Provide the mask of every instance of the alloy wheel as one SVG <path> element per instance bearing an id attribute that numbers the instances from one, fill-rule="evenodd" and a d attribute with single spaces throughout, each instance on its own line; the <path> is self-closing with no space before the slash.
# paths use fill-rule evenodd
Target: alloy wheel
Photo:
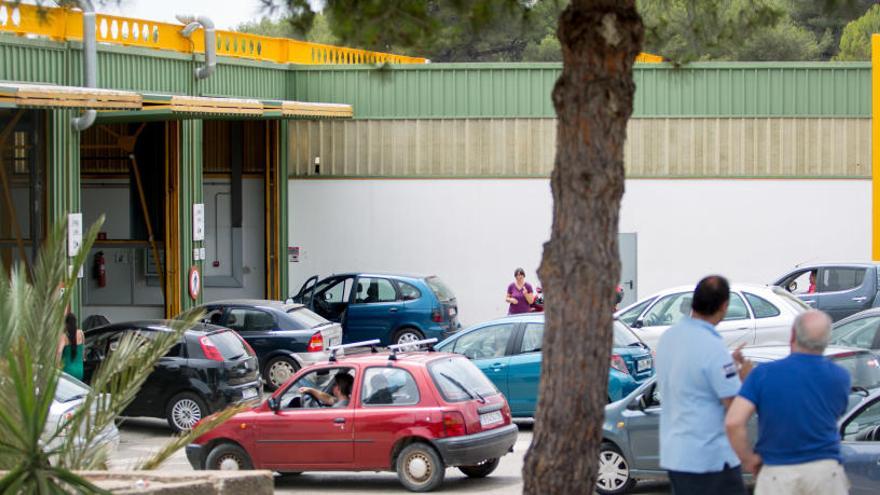
<path id="1" fill-rule="evenodd" d="M 421 340 L 420 336 L 413 332 L 407 332 L 400 335 L 397 340 L 397 344 L 404 345 L 408 344 L 412 344 L 420 340 Z"/>
<path id="2" fill-rule="evenodd" d="M 176 402 L 172 408 L 172 419 L 177 427 L 181 430 L 188 430 L 194 427 L 197 422 L 202 418 L 202 413 L 198 404 L 193 399 L 185 398 Z"/>

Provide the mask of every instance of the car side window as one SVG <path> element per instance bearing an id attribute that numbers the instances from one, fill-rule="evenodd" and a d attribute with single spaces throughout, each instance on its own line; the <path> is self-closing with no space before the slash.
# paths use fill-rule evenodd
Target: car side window
<path id="1" fill-rule="evenodd" d="M 231 308 L 227 316 L 226 327 L 241 332 L 268 331 L 276 328 L 275 320 L 272 315 L 264 311 L 245 308 Z"/>
<path id="2" fill-rule="evenodd" d="M 348 302 L 353 280 L 353 277 L 346 277 L 348 278 L 333 279 L 320 283 L 315 290 L 316 297 L 328 303 L 341 303 Z"/>
<path id="3" fill-rule="evenodd" d="M 364 374 L 364 385 L 362 389 L 362 401 L 365 406 L 402 406 L 419 404 L 420 398 L 418 387 L 412 375 L 404 369 L 383 367 L 373 367 L 367 369 Z"/>
<path id="4" fill-rule="evenodd" d="M 820 280 L 818 286 L 819 292 L 833 292 L 850 290 L 861 286 L 864 280 L 866 269 L 862 268 L 827 268 L 820 271 Z"/>
<path id="5" fill-rule="evenodd" d="M 281 397 L 280 402 L 281 408 L 294 410 L 303 409 L 307 409 L 310 407 L 321 407 L 317 401 L 304 401 L 302 395 L 298 390 L 302 387 L 309 387 L 326 393 L 332 395 L 335 382 L 334 376 L 338 373 L 347 373 L 353 377 L 355 376 L 355 370 L 352 368 L 340 367 L 342 368 L 322 368 L 308 373 L 297 379 L 295 383 L 291 384 Z"/>
<path id="6" fill-rule="evenodd" d="M 781 314 L 780 309 L 765 299 L 753 294 L 746 292 L 743 293 L 751 308 L 755 315 L 755 318 L 766 318 L 778 316 Z"/>
<path id="7" fill-rule="evenodd" d="M 731 292 L 729 302 L 727 313 L 725 314 L 724 321 L 747 319 L 749 318 L 749 314 L 744 302 L 738 294 Z"/>
<path id="8" fill-rule="evenodd" d="M 875 316 L 858 319 L 834 328 L 832 335 L 832 342 L 837 344 L 871 349 L 880 348 L 880 342 L 878 338 L 878 329 L 880 329 L 880 317 Z"/>
<path id="9" fill-rule="evenodd" d="M 527 323 L 524 331 L 520 348 L 520 353 L 524 353 L 537 352 L 541 351 L 544 328 L 544 323 Z"/>
<path id="10" fill-rule="evenodd" d="M 875 400 L 875 402 L 864 409 L 846 423 L 843 427 L 843 441 L 880 441 L 880 400 Z"/>
<path id="11" fill-rule="evenodd" d="M 807 270 L 801 271 L 790 274 L 782 283 L 782 286 L 789 292 L 796 295 L 809 294 L 811 285 L 810 282 L 810 276 L 812 272 L 816 270 L 815 268 Z"/>
<path id="12" fill-rule="evenodd" d="M 674 325 L 685 317 L 689 316 L 691 312 L 691 304 L 693 296 L 691 292 L 683 292 L 665 296 L 658 301 L 646 314 L 643 320 L 645 326 L 663 326 Z"/>
<path id="13" fill-rule="evenodd" d="M 221 307 L 212 306 L 214 307 L 206 307 L 204 308 L 206 312 L 204 316 L 201 320 L 204 323 L 212 324 L 217 325 L 221 325 L 223 316 L 225 309 Z"/>
<path id="14" fill-rule="evenodd" d="M 623 322 L 629 326 L 632 326 L 637 319 L 649 304 L 655 300 L 652 298 L 636 305 L 622 313 L 618 319 Z"/>
<path id="15" fill-rule="evenodd" d="M 398 281 L 399 294 L 398 301 L 409 301 L 419 299 L 421 296 L 421 291 L 414 286 L 406 282 Z"/>
<path id="16" fill-rule="evenodd" d="M 453 352 L 460 354 L 472 359 L 480 359 L 504 356 L 514 327 L 513 323 L 502 324 L 489 326 L 467 333 L 456 340 L 453 350 Z"/>
<path id="17" fill-rule="evenodd" d="M 362 304 L 393 302 L 397 300 L 397 292 L 390 280 L 381 278 L 360 277 L 356 283 L 355 303 Z"/>

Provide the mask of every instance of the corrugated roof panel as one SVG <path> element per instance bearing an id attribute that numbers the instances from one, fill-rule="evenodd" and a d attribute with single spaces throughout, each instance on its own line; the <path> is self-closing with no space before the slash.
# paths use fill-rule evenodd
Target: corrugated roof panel
<path id="1" fill-rule="evenodd" d="M 352 103 L 357 110 L 357 118 L 371 119 L 476 118 L 539 118 L 555 116 L 550 95 L 562 67 L 558 64 L 512 64 L 431 64 L 423 66 L 398 66 L 375 69 L 348 66 L 296 67 L 290 73 L 296 93 L 289 98 L 310 101 L 331 101 Z M 666 64 L 638 64 L 634 72 L 636 87 L 633 117 L 868 117 L 870 109 L 870 65 L 866 63 L 841 63 L 697 63 L 679 68 Z"/>

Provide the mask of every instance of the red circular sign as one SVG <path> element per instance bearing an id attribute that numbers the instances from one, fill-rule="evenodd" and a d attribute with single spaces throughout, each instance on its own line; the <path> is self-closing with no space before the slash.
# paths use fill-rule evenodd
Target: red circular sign
<path id="1" fill-rule="evenodd" d="M 195 301 L 198 297 L 200 292 L 201 286 L 201 276 L 199 270 L 196 266 L 192 266 L 189 272 L 188 282 L 188 286 L 190 297 Z"/>

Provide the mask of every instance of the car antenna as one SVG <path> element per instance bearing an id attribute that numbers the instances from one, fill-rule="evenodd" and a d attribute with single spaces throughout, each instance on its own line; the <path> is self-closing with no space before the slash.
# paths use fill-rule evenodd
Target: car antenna
<path id="1" fill-rule="evenodd" d="M 380 339 L 374 339 L 365 341 L 333 346 L 329 347 L 330 355 L 329 362 L 336 362 L 337 360 L 336 355 L 338 351 L 342 350 L 344 355 L 345 349 L 350 349 L 364 347 L 371 347 L 372 352 L 378 352 L 375 350 L 375 346 L 380 343 Z"/>
<path id="2" fill-rule="evenodd" d="M 427 346 L 427 352 L 434 352 L 433 344 L 437 342 L 437 338 L 431 338 L 407 343 L 388 346 L 388 350 L 392 350 L 388 360 L 393 361 L 397 360 L 396 356 L 398 352 L 403 352 L 408 350 L 417 351 L 423 346 Z"/>

